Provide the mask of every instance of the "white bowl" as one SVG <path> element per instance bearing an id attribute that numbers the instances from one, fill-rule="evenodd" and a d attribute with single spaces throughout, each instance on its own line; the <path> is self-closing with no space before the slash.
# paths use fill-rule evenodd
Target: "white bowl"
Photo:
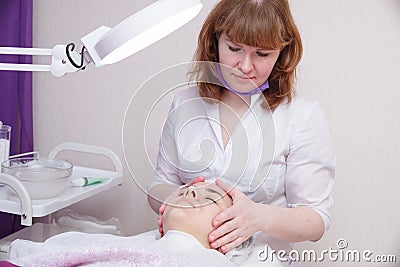
<path id="1" fill-rule="evenodd" d="M 1 166 L 2 172 L 13 176 L 20 180 L 27 190 L 32 200 L 33 199 L 43 199 L 55 197 L 65 189 L 68 179 L 72 173 L 72 164 L 62 160 L 37 158 L 17 158 L 2 162 Z"/>

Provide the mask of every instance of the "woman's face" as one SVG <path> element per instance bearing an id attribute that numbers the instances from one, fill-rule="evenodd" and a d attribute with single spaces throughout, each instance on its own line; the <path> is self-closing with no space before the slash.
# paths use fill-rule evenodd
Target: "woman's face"
<path id="1" fill-rule="evenodd" d="M 163 222 L 164 230 L 177 230 L 186 232 L 195 235 L 207 235 L 211 232 L 213 228 L 211 223 L 213 218 L 220 212 L 231 206 L 232 202 L 229 196 L 219 187 L 213 183 L 205 183 L 203 182 L 182 188 L 168 199 L 168 205 L 165 210 L 163 216 Z"/>
<path id="2" fill-rule="evenodd" d="M 229 38 L 224 31 L 218 39 L 219 61 L 221 68 L 222 75 L 226 82 L 235 90 L 241 92 L 248 92 L 253 90 L 266 82 L 279 56 L 280 50 L 267 50 L 239 43 L 235 43 Z M 229 67 L 224 67 L 225 65 Z"/>

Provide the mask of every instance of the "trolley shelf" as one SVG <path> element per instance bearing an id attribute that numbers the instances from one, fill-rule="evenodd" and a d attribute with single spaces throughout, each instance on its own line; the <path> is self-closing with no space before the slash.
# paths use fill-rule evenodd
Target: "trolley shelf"
<path id="1" fill-rule="evenodd" d="M 122 176 L 115 172 L 105 170 L 93 169 L 84 167 L 74 166 L 70 179 L 86 176 L 86 177 L 103 178 L 111 178 L 100 183 L 84 187 L 74 187 L 67 185 L 62 193 L 52 198 L 37 200 L 31 200 L 32 206 L 32 217 L 43 217 L 85 199 L 109 189 L 114 186 L 122 183 Z M 21 213 L 21 207 L 20 200 L 16 195 L 12 195 L 9 199 L 0 199 L 0 211 L 20 215 Z M 2 189 L 7 191 L 7 187 Z"/>
<path id="2" fill-rule="evenodd" d="M 59 152 L 67 150 L 100 155 L 108 157 L 113 163 L 115 171 L 96 169 L 85 167 L 73 166 L 71 177 L 68 179 L 73 179 L 81 177 L 110 178 L 100 183 L 84 187 L 74 187 L 67 185 L 62 193 L 52 198 L 36 200 L 31 199 L 26 189 L 19 180 L 12 176 L 0 172 L 0 183 L 10 186 L 17 194 L 7 194 L 9 197 L 0 199 L 0 211 L 15 214 L 21 215 L 21 225 L 32 226 L 32 217 L 42 217 L 50 214 L 64 208 L 102 192 L 122 183 L 122 164 L 114 152 L 106 148 L 97 146 L 73 143 L 63 143 L 56 146 L 49 154 L 48 158 L 54 158 Z M 9 190 L 5 187 L 0 190 Z"/>

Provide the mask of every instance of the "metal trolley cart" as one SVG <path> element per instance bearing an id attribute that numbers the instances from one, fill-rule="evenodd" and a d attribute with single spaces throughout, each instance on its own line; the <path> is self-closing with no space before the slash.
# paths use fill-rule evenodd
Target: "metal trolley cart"
<path id="1" fill-rule="evenodd" d="M 44 199 L 32 199 L 24 185 L 15 177 L 4 173 L 0 173 L 0 184 L 5 184 L 15 191 L 15 194 L 6 199 L 0 199 L 0 211 L 14 214 L 21 215 L 21 225 L 30 226 L 8 236 L 0 240 L 0 259 L 8 259 L 8 254 L 9 246 L 12 241 L 18 238 L 26 239 L 38 242 L 41 242 L 50 237 L 59 233 L 75 230 L 67 227 L 62 227 L 54 224 L 36 223 L 32 225 L 32 218 L 48 216 L 57 211 L 102 192 L 122 183 L 123 168 L 121 162 L 115 153 L 109 149 L 104 147 L 74 143 L 62 143 L 53 148 L 48 155 L 48 159 L 54 159 L 61 151 L 68 151 L 88 153 L 107 157 L 114 165 L 114 171 L 89 168 L 87 167 L 73 166 L 70 179 L 82 177 L 101 177 L 109 179 L 97 184 L 85 187 L 78 187 L 66 186 L 62 193 L 52 198 Z"/>

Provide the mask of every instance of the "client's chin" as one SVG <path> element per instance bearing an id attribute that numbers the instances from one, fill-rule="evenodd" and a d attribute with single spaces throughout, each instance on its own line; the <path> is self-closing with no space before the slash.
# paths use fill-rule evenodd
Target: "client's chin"
<path id="1" fill-rule="evenodd" d="M 196 216 L 196 212 L 192 209 L 188 208 L 167 208 L 164 213 L 162 223 L 163 221 L 163 228 L 165 233 L 170 230 L 174 230 L 183 232 L 191 235 L 197 239 L 204 247 L 209 249 L 210 245 L 208 239 L 208 235 L 212 229 L 211 223 L 206 223 L 198 216 Z"/>

